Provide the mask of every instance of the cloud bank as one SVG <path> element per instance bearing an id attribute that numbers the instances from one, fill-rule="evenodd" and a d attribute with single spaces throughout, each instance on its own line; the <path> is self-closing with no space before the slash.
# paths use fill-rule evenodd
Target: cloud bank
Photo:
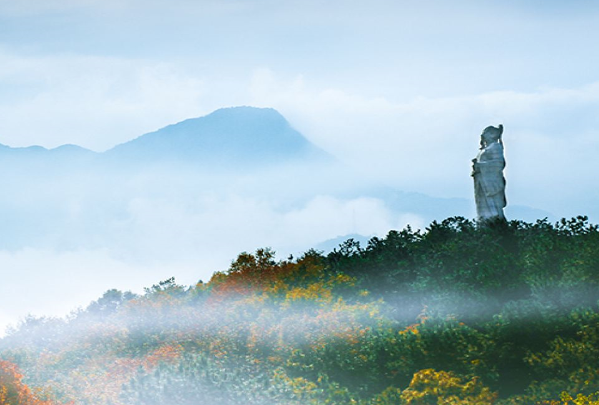
<path id="1" fill-rule="evenodd" d="M 395 103 L 383 98 L 365 98 L 334 89 L 314 89 L 302 77 L 283 82 L 267 69 L 256 72 L 252 86 L 255 103 L 259 105 L 274 105 L 317 144 L 349 164 L 376 178 L 398 187 L 444 197 L 469 197 L 471 193 L 470 160 L 477 154 L 478 136 L 486 126 L 502 123 L 505 127 L 504 139 L 507 160 L 508 198 L 513 203 L 534 206 L 568 216 L 586 213 L 598 217 L 594 206 L 599 194 L 594 184 L 594 175 L 599 169 L 599 162 L 593 157 L 599 146 L 599 82 L 574 89 L 544 89 L 529 93 L 505 91 L 458 97 L 434 98 L 417 98 L 409 102 Z"/>

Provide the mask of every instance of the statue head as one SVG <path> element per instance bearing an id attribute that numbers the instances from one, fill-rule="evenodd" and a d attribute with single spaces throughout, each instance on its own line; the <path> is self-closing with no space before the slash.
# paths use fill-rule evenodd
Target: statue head
<path id="1" fill-rule="evenodd" d="M 501 138 L 503 131 L 503 125 L 500 124 L 498 127 L 490 126 L 484 129 L 481 135 L 481 147 L 485 147 L 485 146 L 495 142 L 501 142 Z"/>

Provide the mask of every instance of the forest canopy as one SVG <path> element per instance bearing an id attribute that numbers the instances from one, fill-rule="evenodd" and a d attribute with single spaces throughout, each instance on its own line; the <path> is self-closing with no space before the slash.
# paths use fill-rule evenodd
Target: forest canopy
<path id="1" fill-rule="evenodd" d="M 599 385 L 599 229 L 582 216 L 552 224 L 543 219 L 534 223 L 511 221 L 480 226 L 461 216 L 431 223 L 425 230 L 390 231 L 385 238 L 372 238 L 365 247 L 350 239 L 328 254 L 311 249 L 299 257 L 279 260 L 269 248 L 239 254 L 226 272 L 217 272 L 208 282 L 184 287 L 171 277 L 145 289 L 141 295 L 111 289 L 87 307 L 64 319 L 26 317 L 0 341 L 0 404 L 117 404 L 121 405 L 250 404 L 355 404 L 360 405 L 423 404 L 596 404 Z"/>

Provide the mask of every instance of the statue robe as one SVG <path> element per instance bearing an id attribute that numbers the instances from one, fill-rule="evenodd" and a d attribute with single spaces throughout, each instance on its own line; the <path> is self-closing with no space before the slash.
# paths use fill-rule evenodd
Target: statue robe
<path id="1" fill-rule="evenodd" d="M 493 218 L 504 218 L 503 209 L 507 204 L 505 194 L 505 188 L 506 182 L 503 173 L 505 162 L 502 143 L 494 142 L 481 149 L 474 162 L 473 175 L 474 179 L 475 197 L 478 220 L 487 220 Z"/>

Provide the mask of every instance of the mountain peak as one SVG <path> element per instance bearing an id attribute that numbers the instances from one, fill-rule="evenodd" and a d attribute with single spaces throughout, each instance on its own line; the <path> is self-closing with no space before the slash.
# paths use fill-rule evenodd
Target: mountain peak
<path id="1" fill-rule="evenodd" d="M 142 164 L 168 162 L 182 162 L 197 165 L 233 168 L 259 167 L 278 163 L 316 159 L 324 162 L 332 159 L 328 154 L 314 145 L 292 127 L 280 113 L 272 108 L 259 108 L 247 106 L 239 106 L 219 109 L 203 117 L 193 118 L 171 125 L 116 146 L 105 153 L 97 153 L 69 143 L 49 150 L 40 146 L 32 146 L 24 148 L 13 148 L 0 144 L 0 153 L 5 157 L 41 159 L 79 161 L 89 159 L 95 159 L 132 164 Z"/>
<path id="2" fill-rule="evenodd" d="M 326 153 L 320 150 L 290 126 L 284 117 L 276 109 L 241 106 L 220 109 L 202 117 L 189 119 L 163 128 L 157 131 L 143 135 L 129 142 L 119 145 L 107 152 L 111 155 L 124 156 L 131 159 L 152 160 L 183 160 L 201 163 L 226 164 L 262 163 L 276 161 L 282 161 L 309 156 L 325 157 Z"/>
<path id="3" fill-rule="evenodd" d="M 274 108 L 267 108 L 248 106 L 235 106 L 231 107 L 227 107 L 218 109 L 209 114 L 203 117 L 215 116 L 238 117 L 250 117 L 254 118 L 261 117 L 267 119 L 276 119 L 281 120 L 286 122 L 285 118 Z"/>

